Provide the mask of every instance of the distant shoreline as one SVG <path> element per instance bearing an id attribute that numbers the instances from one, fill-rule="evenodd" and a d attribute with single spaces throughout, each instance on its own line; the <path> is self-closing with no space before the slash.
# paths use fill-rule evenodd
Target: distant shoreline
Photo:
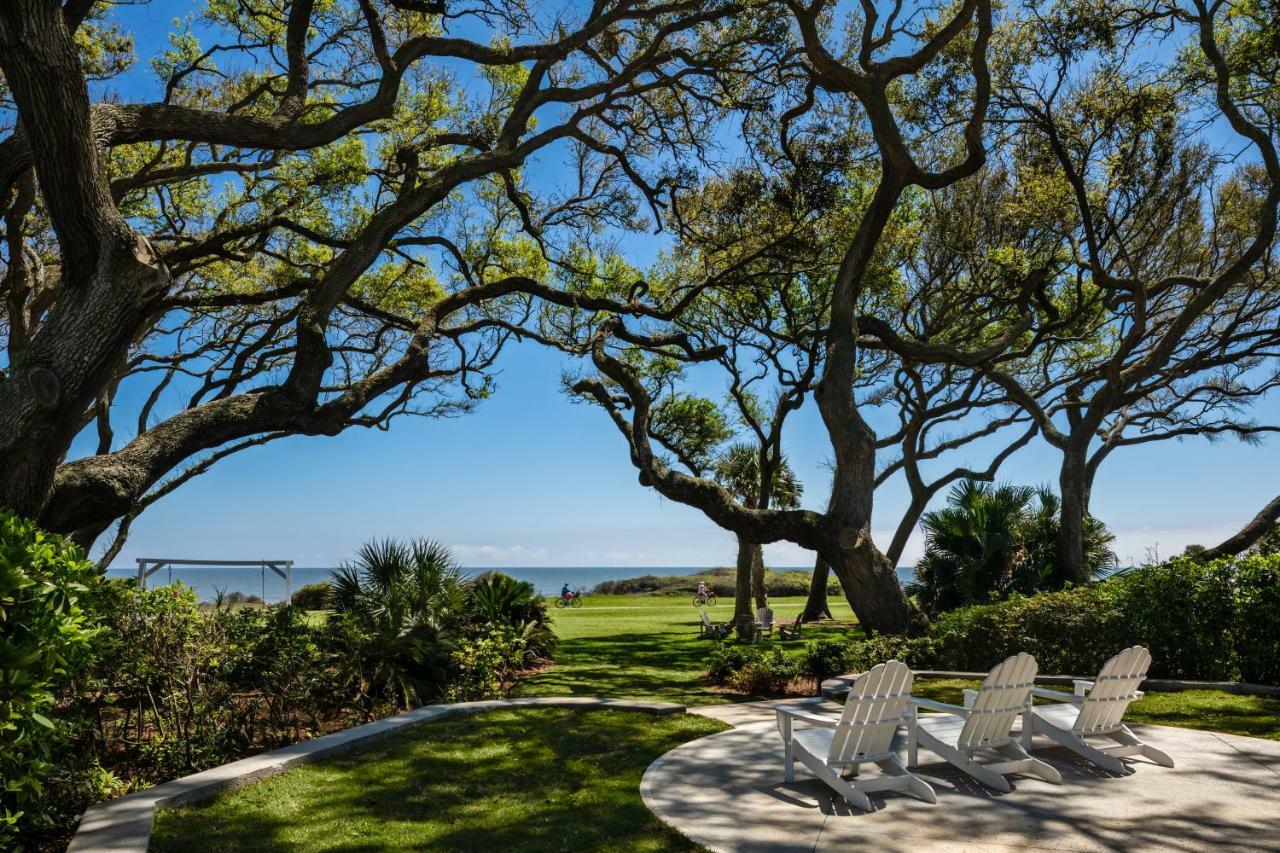
<path id="1" fill-rule="evenodd" d="M 566 582 L 573 588 L 588 591 L 605 582 L 620 582 L 648 575 L 673 578 L 686 577 L 723 568 L 702 566 L 566 567 L 533 566 L 529 567 L 463 567 L 464 574 L 471 577 L 490 571 L 502 572 L 533 584 L 540 595 L 555 595 Z M 284 581 L 271 572 L 252 567 L 197 568 L 169 570 L 163 569 L 151 577 L 148 586 L 158 586 L 179 581 L 194 588 L 200 601 L 212 601 L 219 592 L 257 596 L 268 602 L 278 602 L 284 599 Z M 294 567 L 293 572 L 293 589 L 328 579 L 335 567 Z M 136 578 L 136 567 L 109 567 L 107 576 L 113 578 Z M 812 566 L 796 567 L 779 567 L 770 567 L 776 572 L 812 574 Z M 899 578 L 913 576 L 913 567 L 899 567 Z"/>

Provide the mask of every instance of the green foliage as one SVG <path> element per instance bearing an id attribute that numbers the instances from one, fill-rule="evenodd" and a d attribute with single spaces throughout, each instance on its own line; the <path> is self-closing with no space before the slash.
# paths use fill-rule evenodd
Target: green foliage
<path id="1" fill-rule="evenodd" d="M 468 618 L 476 629 L 483 630 L 491 626 L 509 629 L 521 640 L 526 662 L 552 657 L 557 644 L 557 638 L 551 627 L 546 602 L 538 596 L 532 583 L 520 581 L 500 572 L 491 572 L 480 576 L 471 584 L 466 604 Z"/>
<path id="2" fill-rule="evenodd" d="M 925 515 L 922 522 L 926 535 L 926 552 L 916 567 L 917 580 L 907 589 L 930 615 L 962 606 L 1000 600 L 1016 593 L 1026 594 L 1062 588 L 1066 581 L 1055 563 L 1061 500 L 1047 489 L 986 484 L 967 480 L 956 485 L 949 494 L 947 507 Z M 1108 548 L 1114 539 L 1103 523 L 1086 516 L 1085 533 L 1086 564 L 1091 574 L 1098 576 L 1115 567 L 1116 557 Z"/>
<path id="3" fill-rule="evenodd" d="M 1023 651 L 1035 656 L 1043 673 L 1079 675 L 1093 674 L 1109 657 L 1127 646 L 1141 644 L 1152 650 L 1152 677 L 1215 681 L 1230 680 L 1280 684 L 1280 641 L 1275 630 L 1280 611 L 1280 556 L 1254 556 L 1205 562 L 1185 557 L 1120 573 L 1098 584 L 1029 596 L 1015 595 L 1003 602 L 959 608 L 939 615 L 922 638 L 877 637 L 854 645 L 854 669 L 864 669 L 892 656 L 918 668 L 982 672 L 1007 656 Z"/>
<path id="4" fill-rule="evenodd" d="M 732 643 L 721 643 L 712 650 L 707 659 L 707 677 L 716 684 L 725 684 L 732 675 L 750 661 L 759 660 L 764 651 L 760 646 Z"/>
<path id="5" fill-rule="evenodd" d="M 801 665 L 797 659 L 787 654 L 779 647 L 773 646 L 759 655 L 748 659 L 734 672 L 727 679 L 727 685 L 742 693 L 759 696 L 782 696 L 787 694 L 790 684 L 801 675 Z"/>
<path id="6" fill-rule="evenodd" d="M 710 590 L 719 597 L 732 598 L 735 591 L 735 568 L 717 568 L 682 576 L 666 576 L 646 575 L 633 578 L 600 582 L 592 590 L 592 595 L 637 594 L 677 594 L 692 593 L 700 582 L 705 583 Z M 776 571 L 765 569 L 765 586 L 771 597 L 807 596 L 811 579 L 811 573 L 800 571 Z M 840 596 L 838 581 L 832 572 L 828 582 L 828 595 Z"/>
<path id="7" fill-rule="evenodd" d="M 815 692 L 820 689 L 821 682 L 826 679 L 849 671 L 852 665 L 853 653 L 848 643 L 832 640 L 813 640 L 806 642 L 800 667 L 803 674 L 814 679 Z"/>
<path id="8" fill-rule="evenodd" d="M 758 449 L 751 444 L 735 443 L 725 450 L 716 464 L 715 478 L 739 500 L 753 506 L 759 498 L 762 477 Z M 778 461 L 773 473 L 769 491 L 771 507 L 779 509 L 792 509 L 797 508 L 804 488 L 783 456 Z"/>
<path id="9" fill-rule="evenodd" d="M 39 530 L 32 522 L 0 509 L 0 847 L 9 847 L 24 833 L 54 822 L 44 784 L 55 770 L 55 760 L 64 740 L 66 727 L 55 721 L 53 710 L 58 693 L 72 668 L 82 659 L 95 632 L 83 602 L 100 580 L 93 566 L 71 542 Z"/>
<path id="10" fill-rule="evenodd" d="M 315 611 L 328 609 L 331 587 L 327 580 L 317 583 L 305 585 L 294 592 L 290 603 L 295 607 L 305 610 Z"/>
<path id="11" fill-rule="evenodd" d="M 485 636 L 466 638 L 459 643 L 450 658 L 454 670 L 452 682 L 445 695 L 446 702 L 461 702 L 500 698 L 505 696 L 516 673 L 523 668 L 525 656 L 525 641 L 508 626 L 494 630 Z"/>
<path id="12" fill-rule="evenodd" d="M 382 701 L 404 709 L 441 694 L 446 687 L 450 654 L 448 631 L 463 609 L 466 592 L 459 568 L 447 548 L 434 541 L 417 540 L 407 543 L 389 539 L 363 544 L 354 563 L 340 568 L 333 574 L 331 599 L 336 617 L 332 622 L 332 641 L 348 686 L 370 712 Z"/>

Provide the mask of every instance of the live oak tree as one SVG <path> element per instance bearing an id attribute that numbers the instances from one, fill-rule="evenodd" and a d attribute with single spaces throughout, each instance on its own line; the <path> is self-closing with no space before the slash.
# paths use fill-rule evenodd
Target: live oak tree
<path id="1" fill-rule="evenodd" d="M 1248 407 L 1280 383 L 1275 360 L 1280 351 L 1280 291 L 1273 269 L 1280 172 L 1277 143 L 1274 20 L 1253 3 L 1157 3 L 1133 7 L 1052 6 L 1019 43 L 1039 64 L 1039 72 L 1010 75 L 998 88 L 1002 123 L 1011 133 L 1009 170 L 1017 170 L 1035 205 L 1065 214 L 1057 252 L 1010 244 L 1020 264 L 1038 269 L 1051 288 L 1075 281 L 1070 324 L 1057 315 L 1040 324 L 1014 324 L 1015 334 L 985 348 L 958 346 L 882 326 L 871 331 L 905 359 L 978 369 L 1033 419 L 1044 439 L 1062 454 L 1059 482 L 1062 497 L 1058 568 L 1077 583 L 1087 581 L 1083 534 L 1092 485 L 1100 464 L 1117 448 L 1176 438 L 1233 435 L 1250 441 L 1277 428 L 1248 418 Z M 1181 51 L 1166 63 L 1153 62 L 1146 48 L 1157 35 L 1180 45 Z M 1206 130 L 1217 126 L 1230 132 L 1225 143 Z"/>
<path id="2" fill-rule="evenodd" d="M 769 22 L 742 3 L 677 0 L 604 0 L 576 11 L 494 3 L 391 0 L 208 0 L 174 29 L 169 48 L 151 58 L 158 96 L 136 101 L 110 82 L 133 63 L 131 36 L 92 0 L 16 0 L 0 5 L 0 211 L 3 215 L 0 386 L 0 503 L 87 543 L 233 452 L 290 435 L 332 435 L 353 426 L 382 427 L 403 414 L 443 415 L 463 410 L 490 392 L 489 365 L 541 299 L 644 316 L 657 310 L 634 293 L 616 299 L 566 292 L 555 285 L 585 233 L 635 228 L 660 215 L 681 171 L 671 152 L 690 158 L 726 102 L 739 101 L 759 66 L 743 45 L 765 42 Z M 567 162 L 565 186 L 529 180 L 525 169 L 536 156 Z M 88 430 L 90 453 L 77 457 L 72 444 Z"/>
<path id="3" fill-rule="evenodd" d="M 854 205 L 842 233 L 828 238 L 839 256 L 819 336 L 823 362 L 814 387 L 817 406 L 830 439 L 834 466 L 831 502 L 825 512 L 745 507 L 715 481 L 676 470 L 656 451 L 650 428 L 654 401 L 624 353 L 626 346 L 653 345 L 656 336 L 640 342 L 636 327 L 617 314 L 599 322 L 591 343 L 591 357 L 600 377 L 577 384 L 607 410 L 625 440 L 642 482 L 667 497 L 700 508 L 711 520 L 753 542 L 790 541 L 818 552 L 831 566 L 862 625 L 870 631 L 903 632 L 915 621 L 892 566 L 871 540 L 870 527 L 876 468 L 876 437 L 855 401 L 854 387 L 867 356 L 860 345 L 859 316 L 875 301 L 891 251 L 884 238 L 907 191 L 935 191 L 974 175 L 986 159 L 983 135 L 990 99 L 988 49 L 993 27 L 991 5 L 983 0 L 964 2 L 933 14 L 881 15 L 871 3 L 839 15 L 825 2 L 787 4 L 803 63 L 779 84 L 781 105 L 776 124 L 785 131 L 810 121 L 815 129 L 830 115 L 843 113 L 854 121 L 868 142 L 863 156 L 873 175 L 869 191 Z M 689 358 L 714 359 L 715 351 L 701 351 L 681 333 L 666 345 L 684 349 Z"/>

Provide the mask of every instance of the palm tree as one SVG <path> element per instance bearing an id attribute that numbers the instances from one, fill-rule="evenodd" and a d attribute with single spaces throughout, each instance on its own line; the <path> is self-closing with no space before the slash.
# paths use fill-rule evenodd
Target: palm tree
<path id="1" fill-rule="evenodd" d="M 907 589 L 927 612 L 932 613 L 1005 598 L 1014 591 L 1026 594 L 1063 587 L 1067 580 L 1056 564 L 1060 500 L 1050 489 L 988 484 L 965 480 L 955 486 L 948 497 L 948 507 L 926 514 L 921 522 L 926 534 L 926 552 L 916 566 L 916 581 Z M 1101 577 L 1116 565 L 1117 559 L 1109 547 L 1115 538 L 1103 523 L 1090 515 L 1086 519 L 1086 555 L 1091 577 Z"/>
<path id="2" fill-rule="evenodd" d="M 430 540 L 402 541 L 387 539 L 363 544 L 354 563 L 344 565 L 333 573 L 331 599 L 338 618 L 339 663 L 348 673 L 359 698 L 371 711 L 373 702 L 385 700 L 406 709 L 441 691 L 447 677 L 450 645 L 447 637 L 465 602 L 465 589 L 460 570 L 447 548 Z"/>
<path id="3" fill-rule="evenodd" d="M 756 506 L 760 503 L 762 479 L 759 449 L 750 443 L 735 443 L 728 447 L 717 462 L 714 473 L 717 481 L 732 493 L 737 500 L 747 506 Z M 764 583 L 764 567 L 761 544 L 748 542 L 739 536 L 735 601 L 735 623 L 742 625 L 753 618 L 750 602 L 753 593 L 757 607 L 767 607 L 767 593 Z M 784 456 L 779 455 L 769 484 L 767 505 L 778 509 L 792 509 L 798 507 L 803 488 Z"/>
<path id="4" fill-rule="evenodd" d="M 549 658 L 557 645 L 557 638 L 550 626 L 545 602 L 537 594 L 533 584 L 518 580 L 500 572 L 490 572 L 477 577 L 469 587 L 468 608 L 473 619 L 483 624 L 510 627 L 524 643 L 526 662 L 539 658 Z"/>

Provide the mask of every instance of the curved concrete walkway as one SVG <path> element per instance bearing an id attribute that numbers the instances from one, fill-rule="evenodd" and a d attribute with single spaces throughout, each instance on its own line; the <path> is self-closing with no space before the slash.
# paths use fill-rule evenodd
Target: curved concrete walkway
<path id="1" fill-rule="evenodd" d="M 695 841 L 717 851 L 772 853 L 872 849 L 879 851 L 1146 850 L 1174 851 L 1231 850 L 1280 850 L 1280 742 L 1166 727 L 1134 727 L 1144 738 L 1173 755 L 1178 767 L 1169 770 L 1137 759 L 1127 777 L 1114 777 L 1058 747 L 1036 752 L 1059 769 L 1065 782 L 1059 787 L 1035 779 L 1014 777 L 1014 792 L 1005 795 L 987 789 L 944 763 L 924 764 L 918 772 L 934 785 L 939 801 L 933 806 L 900 794 L 871 795 L 877 810 L 866 814 L 853 809 L 797 764 L 795 784 L 784 784 L 780 740 L 770 702 L 690 709 L 738 727 L 685 744 L 660 757 L 647 771 L 640 787 L 646 803 L 662 820 Z M 828 703 L 814 710 L 837 713 L 840 707 Z M 933 761 L 933 755 L 922 750 L 921 761 Z M 1037 748 L 1051 742 L 1037 739 Z"/>

